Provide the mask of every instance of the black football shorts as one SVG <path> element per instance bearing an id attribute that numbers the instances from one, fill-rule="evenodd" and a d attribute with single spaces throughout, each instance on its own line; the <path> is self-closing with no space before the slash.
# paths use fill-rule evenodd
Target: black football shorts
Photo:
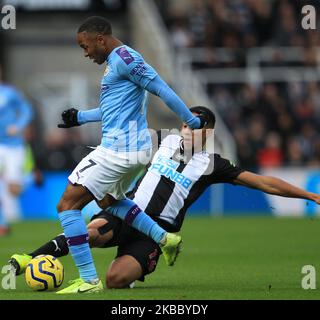
<path id="1" fill-rule="evenodd" d="M 113 238 L 109 241 L 103 246 L 104 248 L 118 246 L 116 258 L 126 255 L 129 255 L 136 259 L 141 266 L 143 272 L 143 276 L 139 280 L 144 282 L 144 276 L 151 273 L 155 271 L 156 267 L 161 251 L 157 243 L 147 236 L 125 223 L 119 218 L 112 215 L 105 211 L 101 211 L 100 213 L 92 217 L 91 221 L 98 218 L 106 219 L 110 223 L 110 227 L 112 227 L 113 233 Z"/>

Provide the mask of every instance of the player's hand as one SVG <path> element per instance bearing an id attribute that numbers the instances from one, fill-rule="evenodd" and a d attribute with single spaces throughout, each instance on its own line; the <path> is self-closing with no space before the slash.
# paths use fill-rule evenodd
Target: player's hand
<path id="1" fill-rule="evenodd" d="M 19 133 L 19 129 L 14 125 L 10 125 L 12 126 L 8 126 L 6 130 L 7 134 L 10 136 L 15 136 Z"/>
<path id="2" fill-rule="evenodd" d="M 77 118 L 78 110 L 74 108 L 73 108 L 63 111 L 61 115 L 63 123 L 58 124 L 58 128 L 68 128 L 76 126 L 80 126 L 80 125 Z"/>

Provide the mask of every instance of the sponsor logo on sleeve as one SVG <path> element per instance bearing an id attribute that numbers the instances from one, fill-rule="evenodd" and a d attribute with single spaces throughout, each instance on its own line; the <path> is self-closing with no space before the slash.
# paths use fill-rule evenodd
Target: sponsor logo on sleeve
<path id="1" fill-rule="evenodd" d="M 123 47 L 122 47 L 117 50 L 116 51 L 116 52 L 127 65 L 129 65 L 132 61 L 133 63 L 134 59 L 132 55 Z"/>

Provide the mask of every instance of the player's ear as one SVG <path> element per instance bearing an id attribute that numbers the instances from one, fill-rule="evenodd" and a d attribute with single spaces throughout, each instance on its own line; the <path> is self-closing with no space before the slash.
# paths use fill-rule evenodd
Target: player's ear
<path id="1" fill-rule="evenodd" d="M 98 34 L 96 38 L 97 42 L 101 45 L 105 45 L 105 39 L 103 35 L 99 34 Z"/>

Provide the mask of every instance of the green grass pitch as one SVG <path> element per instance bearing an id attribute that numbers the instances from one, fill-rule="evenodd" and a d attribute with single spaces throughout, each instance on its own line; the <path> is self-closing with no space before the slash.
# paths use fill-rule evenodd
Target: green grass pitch
<path id="1" fill-rule="evenodd" d="M 240 217 L 220 218 L 198 217 L 200 218 L 187 218 L 181 233 L 184 240 L 183 250 L 174 267 L 167 267 L 161 257 L 156 271 L 147 277 L 145 282 L 136 282 L 135 289 L 107 290 L 101 294 L 87 295 L 75 295 L 59 296 L 51 292 L 33 292 L 26 286 L 23 275 L 17 278 L 16 290 L 5 290 L 0 286 L 0 300 L 29 299 L 41 300 L 46 299 L 102 299 L 106 300 L 139 299 L 280 299 L 320 299 L 320 286 L 313 290 L 304 290 L 301 286 L 301 281 L 304 275 L 300 269 L 305 265 L 313 265 L 320 276 L 320 220 L 307 218 Z M 25 222 L 13 224 L 12 233 L 8 236 L 0 238 L 0 271 L 12 253 L 29 252 L 62 231 L 57 222 Z M 107 267 L 115 255 L 115 249 L 94 249 L 93 253 L 97 269 L 100 276 L 104 280 Z M 68 280 L 76 278 L 78 274 L 70 256 L 59 258 L 65 267 L 66 277 L 62 287 L 66 285 Z M 5 275 L 0 273 L 0 284 Z"/>

